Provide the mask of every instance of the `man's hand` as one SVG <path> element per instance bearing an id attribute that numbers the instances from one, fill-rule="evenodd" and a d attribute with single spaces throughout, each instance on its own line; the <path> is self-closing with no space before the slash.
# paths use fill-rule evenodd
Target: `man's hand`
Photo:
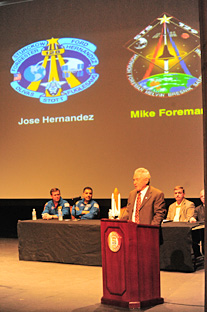
<path id="1" fill-rule="evenodd" d="M 44 213 L 42 216 L 42 218 L 48 220 L 53 218 L 53 216 L 48 214 L 49 213 Z"/>
<path id="2" fill-rule="evenodd" d="M 198 221 L 193 217 L 190 218 L 190 223 L 193 223 Z"/>

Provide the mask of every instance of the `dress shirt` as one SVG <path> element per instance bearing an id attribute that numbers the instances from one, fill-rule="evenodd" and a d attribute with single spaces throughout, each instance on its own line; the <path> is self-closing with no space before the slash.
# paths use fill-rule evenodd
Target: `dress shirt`
<path id="1" fill-rule="evenodd" d="M 174 217 L 173 222 L 179 222 L 180 212 L 181 207 L 183 200 L 182 201 L 179 205 L 176 201 L 176 213 Z"/>
<path id="2" fill-rule="evenodd" d="M 141 204 L 142 202 L 149 187 L 150 186 L 146 186 L 144 189 L 139 192 L 137 192 L 137 195 L 135 200 L 133 213 L 132 216 L 132 221 L 135 222 L 135 217 L 136 209 L 137 197 L 140 192 L 141 194 Z"/>

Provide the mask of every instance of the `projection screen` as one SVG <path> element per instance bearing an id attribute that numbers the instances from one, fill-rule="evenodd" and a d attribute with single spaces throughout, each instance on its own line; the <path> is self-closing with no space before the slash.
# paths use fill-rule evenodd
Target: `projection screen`
<path id="1" fill-rule="evenodd" d="M 146 167 L 151 173 L 151 184 L 163 191 L 167 198 L 173 197 L 173 189 L 175 185 L 183 185 L 186 190 L 186 197 L 198 197 L 203 184 L 203 149 L 201 69 L 199 22 L 197 1 L 104 0 L 66 0 L 52 1 L 46 0 L 16 1 L 0 1 L 1 45 L 0 72 L 1 78 L 1 111 L 0 118 L 1 140 L 1 198 L 48 198 L 50 188 L 59 187 L 64 198 L 71 198 L 80 195 L 84 186 L 91 186 L 94 190 L 94 198 L 110 198 L 115 186 L 119 191 L 122 198 L 126 198 L 133 187 L 132 179 L 134 170 L 139 167 Z"/>

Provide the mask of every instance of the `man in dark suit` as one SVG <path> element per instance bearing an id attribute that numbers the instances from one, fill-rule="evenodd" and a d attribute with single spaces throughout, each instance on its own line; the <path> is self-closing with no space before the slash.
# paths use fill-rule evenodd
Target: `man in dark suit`
<path id="1" fill-rule="evenodd" d="M 144 168 L 139 168 L 134 171 L 133 182 L 136 189 L 130 192 L 126 209 L 123 213 L 120 219 L 133 221 L 142 224 L 160 225 L 162 221 L 166 215 L 166 210 L 163 192 L 149 185 L 151 176 L 148 170 Z M 138 218 L 136 217 L 138 213 Z"/>
<path id="2" fill-rule="evenodd" d="M 205 193 L 203 188 L 200 193 L 200 199 L 202 203 L 202 204 L 196 207 L 194 213 L 193 218 L 192 216 L 190 220 L 191 224 L 193 222 L 201 221 L 204 222 L 205 220 Z M 194 246 L 193 244 L 195 256 L 201 256 L 200 249 L 200 243 L 201 241 L 202 251 L 203 256 L 204 254 L 204 234 L 204 230 L 203 228 L 200 232 L 199 230 L 199 234 L 197 237 L 194 233 L 193 242 L 194 240 Z M 195 232 L 197 231 L 192 231 Z"/>
<path id="3" fill-rule="evenodd" d="M 205 197 L 204 190 L 205 189 L 201 190 L 200 195 L 200 199 L 202 203 L 202 204 L 196 207 L 194 213 L 193 217 L 190 220 L 190 222 L 205 221 Z"/>

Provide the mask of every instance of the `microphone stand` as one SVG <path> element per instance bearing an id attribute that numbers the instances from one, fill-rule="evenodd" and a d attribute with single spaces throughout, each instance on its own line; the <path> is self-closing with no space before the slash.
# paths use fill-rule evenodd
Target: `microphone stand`
<path id="1" fill-rule="evenodd" d="M 76 206 L 75 206 L 77 201 L 80 199 L 81 199 L 80 195 L 79 197 L 75 198 L 72 199 L 74 204 L 73 206 L 74 206 L 75 213 L 75 217 L 74 215 L 75 219 L 72 219 L 72 221 L 80 221 L 80 219 L 78 218 L 76 218 L 76 210 Z"/>

